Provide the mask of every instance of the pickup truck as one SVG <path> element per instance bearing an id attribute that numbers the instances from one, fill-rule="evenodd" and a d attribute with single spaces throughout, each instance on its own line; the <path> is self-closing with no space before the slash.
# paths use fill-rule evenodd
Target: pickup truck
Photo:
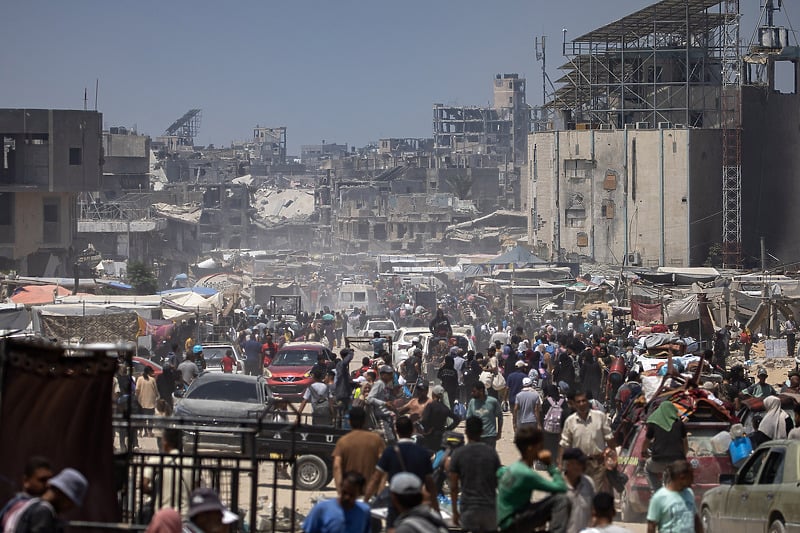
<path id="1" fill-rule="evenodd" d="M 276 410 L 274 398 L 263 376 L 251 376 L 203 372 L 184 393 L 176 393 L 175 416 L 165 420 L 164 425 L 179 425 L 184 435 L 184 450 L 201 454 L 205 451 L 228 453 L 254 458 L 287 459 L 294 458 L 297 471 L 297 487 L 306 490 L 319 490 L 332 480 L 332 453 L 339 438 L 348 431 L 331 427 L 292 423 L 296 415 Z"/>

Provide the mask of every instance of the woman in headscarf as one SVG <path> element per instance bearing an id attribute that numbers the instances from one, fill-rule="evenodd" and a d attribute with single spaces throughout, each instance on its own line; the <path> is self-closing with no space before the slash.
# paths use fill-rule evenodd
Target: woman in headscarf
<path id="1" fill-rule="evenodd" d="M 651 491 L 655 493 L 662 485 L 664 471 L 669 464 L 677 460 L 685 460 L 688 449 L 687 429 L 680 419 L 676 406 L 671 402 L 665 399 L 647 419 L 646 424 L 646 437 L 642 445 L 641 453 L 642 457 L 647 458 L 645 469 Z"/>
<path id="2" fill-rule="evenodd" d="M 174 509 L 167 507 L 165 507 L 156 512 L 148 526 L 146 533 L 180 533 L 182 530 L 182 522 L 181 515 Z"/>
<path id="3" fill-rule="evenodd" d="M 769 396 L 763 399 L 763 404 L 765 408 L 765 413 L 762 419 L 758 430 L 765 434 L 770 440 L 779 439 L 785 439 L 788 433 L 792 428 L 793 425 L 790 417 L 782 410 L 780 397 L 774 396 Z"/>
<path id="4" fill-rule="evenodd" d="M 448 405 L 453 405 L 454 400 L 458 398 L 458 374 L 454 367 L 454 358 L 451 354 L 444 357 L 444 363 L 437 373 L 437 377 L 448 396 Z"/>

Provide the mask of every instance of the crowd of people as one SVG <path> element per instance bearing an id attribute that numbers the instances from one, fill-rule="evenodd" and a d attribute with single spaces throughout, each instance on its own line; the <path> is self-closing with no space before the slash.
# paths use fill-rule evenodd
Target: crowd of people
<path id="1" fill-rule="evenodd" d="M 370 351 L 353 370 L 353 351 L 342 347 L 335 362 L 320 360 L 311 371 L 314 381 L 304 394 L 299 413 L 311 404 L 313 424 L 349 427 L 351 432 L 337 442 L 333 466 L 338 498 L 315 508 L 304 523 L 304 531 L 360 531 L 369 524 L 369 503 L 388 506 L 387 527 L 401 531 L 441 531 L 444 525 L 437 511 L 442 476 L 449 481 L 453 523 L 468 531 L 526 531 L 549 522 L 549 531 L 620 531 L 613 522 L 615 490 L 620 491 L 620 474 L 616 468 L 615 418 L 643 391 L 632 334 L 635 326 L 597 313 L 591 318 L 576 316 L 557 321 L 487 322 L 466 331 L 473 345 L 486 349 L 469 350 L 453 336 L 450 317 L 440 308 L 427 323 L 434 340 L 425 354 L 419 338 L 413 339 L 407 358 L 394 364 L 385 337 L 375 331 Z M 692 473 L 687 461 L 686 430 L 671 402 L 664 402 L 646 418 L 647 434 L 641 453 L 653 494 L 647 519 L 654 531 L 701 531 L 690 492 Z M 800 436 L 793 419 L 782 412 L 778 392 L 800 392 L 800 373 L 790 373 L 787 383 L 778 389 L 767 383 L 767 371 L 760 368 L 755 384 L 748 379 L 742 364 L 726 369 L 729 338 L 697 356 L 721 381 L 694 384 L 734 413 L 751 398 L 763 400 L 765 415 L 753 417 L 752 448 L 769 439 Z M 338 312 L 330 322 L 323 312 L 303 318 L 301 327 L 243 331 L 239 338 L 247 373 L 260 373 L 283 343 L 291 339 L 324 340 L 332 347 L 341 347 L 340 326 L 347 319 Z M 166 356 L 167 367 L 175 369 L 173 381 L 162 389 L 189 384 L 202 370 L 202 345 L 190 349 L 179 364 L 176 347 Z M 163 385 L 145 373 L 137 382 L 118 386 L 121 395 L 134 394 L 142 406 L 157 413 L 169 408 L 157 405 Z M 433 466 L 448 433 L 463 422 L 467 443 L 451 452 L 444 465 Z M 521 459 L 502 467 L 496 449 L 498 441 L 513 440 Z M 662 374 L 685 371 L 677 357 L 658 371 Z M 533 490 L 551 494 L 546 499 L 531 504 Z M 622 360 L 622 372 L 613 376 L 614 363 Z M 222 371 L 233 371 L 232 357 Z"/>

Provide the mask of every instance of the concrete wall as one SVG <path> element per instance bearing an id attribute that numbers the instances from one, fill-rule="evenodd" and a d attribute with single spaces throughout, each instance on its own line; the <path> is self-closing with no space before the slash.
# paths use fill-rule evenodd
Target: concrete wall
<path id="1" fill-rule="evenodd" d="M 104 161 L 103 172 L 113 174 L 145 174 L 149 173 L 150 151 L 150 138 L 142 135 L 130 135 L 114 134 L 103 132 Z"/>
<path id="2" fill-rule="evenodd" d="M 3 177 L 3 185 L 8 191 L 23 185 L 33 185 L 51 192 L 83 191 L 98 190 L 100 185 L 101 136 L 102 114 L 92 111 L 28 109 L 0 109 L 0 135 L 14 138 L 16 145 L 15 155 L 16 177 Z M 80 164 L 70 164 L 70 149 L 80 150 Z M 38 136 L 38 145 L 26 142 L 33 136 Z"/>
<path id="3" fill-rule="evenodd" d="M 688 148 L 691 173 L 689 185 L 690 250 L 691 265 L 702 265 L 707 259 L 710 246 L 721 242 L 722 214 L 722 139 L 720 130 L 691 130 L 690 137 L 691 141 Z"/>
<path id="4" fill-rule="evenodd" d="M 76 230 L 75 207 L 76 195 L 69 193 L 20 192 L 14 192 L 13 197 L 13 242 L 0 243 L 0 257 L 13 260 L 18 260 L 43 249 L 52 250 L 67 249 L 70 245 Z M 50 221 L 45 222 L 45 204 L 57 208 L 56 214 L 57 222 Z"/>
<path id="5" fill-rule="evenodd" d="M 793 94 L 782 94 L 755 87 L 744 87 L 742 102 L 743 135 L 742 140 L 742 206 L 743 252 L 757 263 L 760 252 L 760 237 L 764 235 L 767 251 L 785 263 L 800 260 L 800 241 L 797 237 L 798 213 L 800 206 L 800 150 L 800 96 Z"/>
<path id="6" fill-rule="evenodd" d="M 619 265 L 632 253 L 645 266 L 684 266 L 701 264 L 711 243 L 718 242 L 721 229 L 719 218 L 721 195 L 721 159 L 718 132 L 685 129 L 614 131 L 602 130 L 545 132 L 531 134 L 529 141 L 529 184 L 535 216 L 531 229 L 536 250 L 549 256 L 573 260 L 588 259 L 607 264 Z"/>

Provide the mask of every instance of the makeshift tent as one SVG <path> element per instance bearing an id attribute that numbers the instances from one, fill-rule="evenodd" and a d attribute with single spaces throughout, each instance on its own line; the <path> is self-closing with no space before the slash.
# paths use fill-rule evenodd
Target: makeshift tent
<path id="1" fill-rule="evenodd" d="M 19 330 L 29 329 L 31 321 L 29 309 L 23 305 L 11 304 L 0 304 L 0 330 L 12 331 Z"/>
<path id="2" fill-rule="evenodd" d="M 504 253 L 497 256 L 489 261 L 489 265 L 508 265 L 513 264 L 516 266 L 520 267 L 532 264 L 543 264 L 547 262 L 539 258 L 531 252 L 522 246 L 518 245 Z"/>
<path id="3" fill-rule="evenodd" d="M 19 304 L 32 305 L 49 303 L 53 303 L 57 297 L 69 295 L 70 291 L 62 286 L 54 285 L 27 285 L 16 289 L 10 298 L 12 302 Z"/>
<path id="4" fill-rule="evenodd" d="M 37 306 L 33 308 L 33 320 L 34 330 L 39 332 L 42 336 L 61 340 L 78 339 L 82 342 L 101 342 L 136 341 L 140 331 L 140 318 L 135 312 L 102 306 L 82 304 L 72 304 L 68 305 L 57 305 Z"/>
<path id="5" fill-rule="evenodd" d="M 162 301 L 162 312 L 165 319 L 174 320 L 184 318 L 192 315 L 196 313 L 203 314 L 214 312 L 221 310 L 224 303 L 221 292 L 208 297 L 204 297 L 196 292 L 183 292 L 166 295 Z"/>
<path id="6" fill-rule="evenodd" d="M 700 314 L 697 295 L 691 295 L 685 298 L 671 301 L 665 305 L 664 314 L 664 323 L 673 324 L 700 319 Z"/>

